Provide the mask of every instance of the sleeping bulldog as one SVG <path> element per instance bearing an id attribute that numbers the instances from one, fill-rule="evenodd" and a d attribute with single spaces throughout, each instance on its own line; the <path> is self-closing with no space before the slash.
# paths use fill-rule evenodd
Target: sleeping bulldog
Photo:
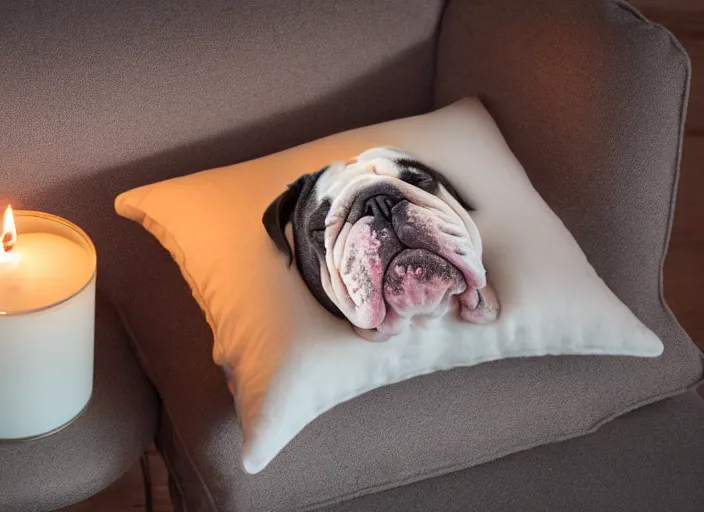
<path id="1" fill-rule="evenodd" d="M 371 341 L 385 341 L 422 318 L 453 314 L 470 323 L 488 323 L 498 318 L 499 306 L 495 293 L 488 284 L 482 260 L 482 242 L 477 228 L 469 215 L 470 207 L 443 176 L 402 150 L 393 148 L 371 148 L 350 161 L 333 163 L 314 173 L 301 176 L 268 207 L 263 216 L 264 226 L 278 249 L 288 256 L 290 266 L 294 256 L 285 233 L 286 225 L 291 221 L 296 264 L 302 278 L 317 301 L 334 316 L 348 319 L 359 336 Z"/>

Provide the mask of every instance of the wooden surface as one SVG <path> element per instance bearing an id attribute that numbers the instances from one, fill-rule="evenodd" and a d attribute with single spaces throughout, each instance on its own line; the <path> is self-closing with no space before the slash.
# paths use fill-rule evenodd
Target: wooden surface
<path id="1" fill-rule="evenodd" d="M 699 346 L 704 348 L 704 0 L 634 0 L 633 4 L 652 20 L 666 26 L 682 43 L 690 55 L 693 67 L 693 75 L 679 191 L 673 232 L 665 270 L 665 293 L 669 304 L 683 326 Z M 89 500 L 62 511 L 66 512 L 142 512 L 144 498 L 140 469 L 138 463 L 121 479 L 108 489 Z M 155 512 L 170 512 L 166 472 L 158 454 L 152 448 L 149 453 L 152 469 Z"/>

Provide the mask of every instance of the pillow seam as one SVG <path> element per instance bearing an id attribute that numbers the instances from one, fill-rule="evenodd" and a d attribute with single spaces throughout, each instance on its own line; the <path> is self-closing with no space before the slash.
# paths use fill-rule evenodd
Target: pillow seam
<path id="1" fill-rule="evenodd" d="M 158 240 L 162 246 L 166 248 L 172 255 L 184 278 L 191 289 L 191 293 L 195 298 L 204 314 L 212 332 L 213 336 L 214 347 L 218 352 L 219 358 L 222 359 L 223 351 L 215 321 L 202 292 L 197 282 L 187 269 L 185 253 L 175 237 L 171 235 L 164 225 L 157 221 L 151 216 L 144 213 L 141 222 L 142 226 Z M 158 230 L 153 229 L 156 226 Z"/>

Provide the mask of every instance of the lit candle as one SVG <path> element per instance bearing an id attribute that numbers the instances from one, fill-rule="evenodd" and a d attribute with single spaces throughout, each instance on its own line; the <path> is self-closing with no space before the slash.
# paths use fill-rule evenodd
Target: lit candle
<path id="1" fill-rule="evenodd" d="M 92 393 L 93 372 L 95 289 L 96 255 L 91 241 L 83 231 L 64 219 L 39 212 L 18 211 L 14 216 L 9 206 L 4 214 L 0 251 L 0 440 L 34 437 L 48 433 L 67 424 L 85 408 Z"/>

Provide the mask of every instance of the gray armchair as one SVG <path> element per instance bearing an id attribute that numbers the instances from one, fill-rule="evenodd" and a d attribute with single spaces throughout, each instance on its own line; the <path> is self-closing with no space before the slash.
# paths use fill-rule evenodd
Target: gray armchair
<path id="1" fill-rule="evenodd" d="M 159 0 L 112 3 L 82 0 L 69 3 L 14 2 L 0 7 L 0 201 L 60 214 L 82 226 L 94 239 L 99 255 L 99 286 L 121 314 L 96 340 L 105 352 L 124 354 L 95 369 L 100 392 L 82 421 L 36 445 L 0 445 L 0 510 L 48 510 L 79 500 L 115 480 L 150 442 L 160 416 L 156 440 L 170 473 L 170 488 L 176 511 L 467 511 L 698 511 L 704 507 L 704 402 L 693 390 L 702 377 L 702 355 L 676 321 L 663 299 L 661 276 L 674 206 L 690 74 L 688 57 L 673 36 L 618 0 L 354 0 L 201 2 Z M 490 111 L 539 192 L 563 220 L 607 284 L 665 342 L 665 353 L 655 360 L 547 358 L 536 361 L 506 361 L 427 376 L 367 394 L 333 410 L 300 434 L 268 470 L 253 476 L 242 473 L 239 460 L 241 437 L 228 390 L 211 357 L 212 336 L 175 263 L 150 235 L 113 213 L 115 195 L 137 185 L 264 155 L 338 131 L 433 110 L 464 96 L 478 96 Z M 374 435 L 394 432 L 400 450 L 413 454 L 402 433 L 419 426 L 397 420 L 422 415 L 432 397 L 455 408 L 423 419 L 428 441 L 453 450 L 442 438 L 450 414 L 462 414 L 464 430 L 452 438 L 478 444 L 476 429 L 491 422 L 462 407 L 465 392 L 480 381 L 495 386 L 497 400 L 507 397 L 506 376 L 531 372 L 533 380 L 515 381 L 512 400 L 542 396 L 535 384 L 575 375 L 569 387 L 545 397 L 552 407 L 592 386 L 609 391 L 599 399 L 622 403 L 618 413 L 600 419 L 589 432 L 463 464 L 455 460 L 442 471 L 402 473 L 374 449 Z M 371 412 L 379 422 L 364 441 L 361 433 L 345 436 L 333 452 L 324 440 L 329 431 Z M 103 306 L 112 320 L 116 314 L 107 300 Z M 128 336 L 133 354 L 124 355 Z"/>

